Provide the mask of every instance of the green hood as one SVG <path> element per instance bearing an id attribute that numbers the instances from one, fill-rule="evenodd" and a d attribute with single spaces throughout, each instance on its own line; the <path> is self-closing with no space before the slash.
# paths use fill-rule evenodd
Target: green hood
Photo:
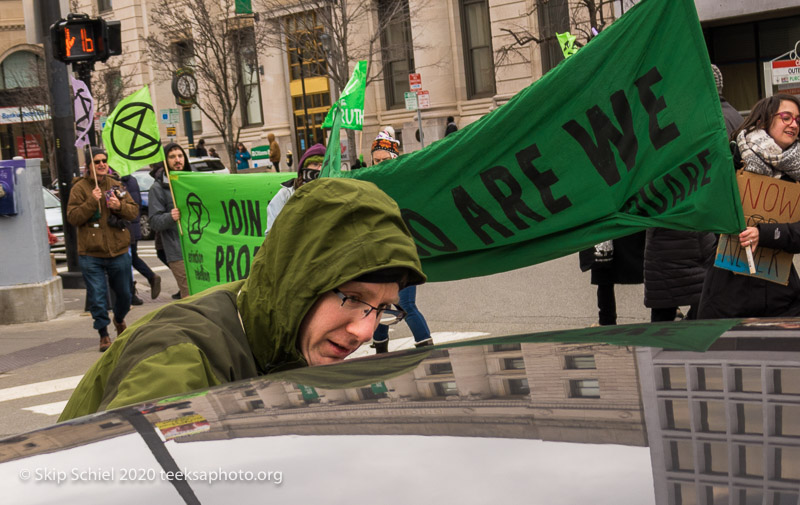
<path id="1" fill-rule="evenodd" d="M 420 284 L 425 281 L 414 242 L 394 201 L 372 183 L 352 179 L 324 178 L 306 184 L 298 189 L 283 209 L 264 243 L 255 256 L 250 274 L 244 284 L 237 302 L 247 337 L 260 373 L 269 373 L 307 365 L 297 346 L 297 334 L 303 318 L 320 295 L 364 274 L 390 267 L 405 267 L 410 271 L 409 285 Z"/>

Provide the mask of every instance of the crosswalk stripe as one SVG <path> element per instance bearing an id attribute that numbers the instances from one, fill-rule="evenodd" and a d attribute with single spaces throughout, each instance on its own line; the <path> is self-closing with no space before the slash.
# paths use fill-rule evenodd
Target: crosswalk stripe
<path id="1" fill-rule="evenodd" d="M 74 389 L 79 383 L 83 375 L 82 375 L 18 386 L 4 389 L 0 389 L 0 402 L 13 400 L 56 392 Z"/>
<path id="2" fill-rule="evenodd" d="M 26 407 L 21 410 L 29 411 L 35 413 L 42 414 L 50 416 L 60 415 L 67 403 L 67 401 L 60 401 L 62 402 L 57 402 L 46 404 L 30 407 Z"/>

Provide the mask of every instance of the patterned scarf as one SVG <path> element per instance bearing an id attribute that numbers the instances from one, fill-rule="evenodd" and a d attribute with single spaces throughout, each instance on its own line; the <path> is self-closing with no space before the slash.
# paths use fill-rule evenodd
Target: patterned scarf
<path id="1" fill-rule="evenodd" d="M 785 150 L 778 146 L 764 129 L 756 129 L 746 134 L 743 130 L 738 134 L 736 140 L 742 159 L 745 163 L 745 170 L 759 174 L 779 178 L 784 174 L 796 181 L 800 181 L 800 142 L 795 142 Z"/>

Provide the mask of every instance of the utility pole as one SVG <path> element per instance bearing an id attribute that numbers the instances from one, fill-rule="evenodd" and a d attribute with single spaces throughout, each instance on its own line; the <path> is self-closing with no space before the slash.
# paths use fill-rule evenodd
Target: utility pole
<path id="1" fill-rule="evenodd" d="M 39 14 L 42 30 L 46 72 L 51 98 L 50 110 L 55 138 L 55 156 L 58 178 L 58 186 L 61 203 L 68 271 L 61 274 L 64 289 L 79 289 L 85 287 L 78 262 L 76 229 L 67 222 L 66 209 L 69 200 L 70 184 L 73 178 L 79 175 L 79 164 L 75 144 L 75 126 L 69 80 L 65 63 L 55 59 L 53 53 L 53 44 L 49 27 L 61 18 L 60 8 L 58 0 L 40 0 Z"/>

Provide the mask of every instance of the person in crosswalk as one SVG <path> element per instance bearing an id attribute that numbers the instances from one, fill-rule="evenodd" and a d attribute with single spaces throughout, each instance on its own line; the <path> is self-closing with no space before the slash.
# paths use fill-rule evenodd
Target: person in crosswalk
<path id="1" fill-rule="evenodd" d="M 302 185 L 286 204 L 264 244 L 257 250 L 248 279 L 211 288 L 186 300 L 175 302 L 147 315 L 134 324 L 86 374 L 63 410 L 60 421 L 99 411 L 299 367 L 328 364 L 341 361 L 370 339 L 379 322 L 399 322 L 406 314 L 397 306 L 400 288 L 425 282 L 416 246 L 395 202 L 372 183 L 352 179 L 324 178 Z"/>

